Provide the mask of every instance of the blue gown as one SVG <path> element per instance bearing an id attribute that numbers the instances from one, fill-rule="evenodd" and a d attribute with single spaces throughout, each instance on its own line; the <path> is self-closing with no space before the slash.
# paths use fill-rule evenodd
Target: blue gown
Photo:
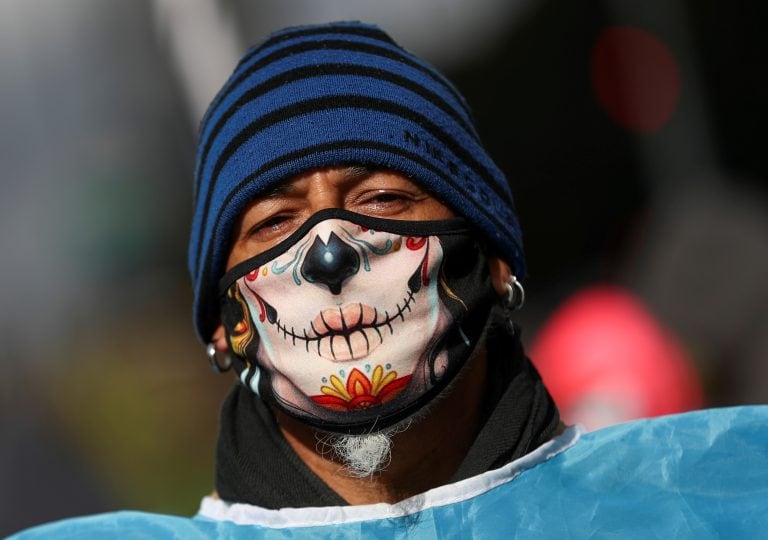
<path id="1" fill-rule="evenodd" d="M 62 520 L 22 531 L 11 539 L 55 538 L 59 539 L 118 538 L 516 538 L 768 538 L 768 405 L 707 410 L 628 423 L 585 434 L 573 428 L 529 455 L 498 469 L 418 495 L 401 503 L 338 507 L 269 510 L 242 504 L 229 504 L 208 498 L 204 500 L 199 514 L 192 518 L 126 511 Z"/>

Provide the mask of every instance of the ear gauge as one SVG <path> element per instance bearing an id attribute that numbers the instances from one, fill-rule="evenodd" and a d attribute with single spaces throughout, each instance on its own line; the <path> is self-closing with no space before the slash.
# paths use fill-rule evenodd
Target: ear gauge
<path id="1" fill-rule="evenodd" d="M 507 295 L 504 300 L 504 309 L 510 312 L 517 310 L 523 307 L 525 300 L 525 292 L 521 283 L 517 280 L 516 276 L 511 275 L 505 285 L 507 291 Z"/>
<path id="2" fill-rule="evenodd" d="M 215 372 L 220 374 L 225 372 L 232 368 L 232 357 L 228 354 L 223 354 L 220 361 L 214 343 L 209 343 L 206 347 L 206 353 L 211 369 Z"/>

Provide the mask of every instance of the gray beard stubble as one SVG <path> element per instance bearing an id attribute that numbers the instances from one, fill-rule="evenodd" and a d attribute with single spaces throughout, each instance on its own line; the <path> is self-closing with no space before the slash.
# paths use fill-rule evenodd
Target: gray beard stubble
<path id="1" fill-rule="evenodd" d="M 393 440 L 395 435 L 404 431 L 410 427 L 413 419 L 407 419 L 402 422 L 382 431 L 357 435 L 327 433 L 318 438 L 318 447 L 323 450 L 322 453 L 327 453 L 329 448 L 333 454 L 343 465 L 349 475 L 358 478 L 370 477 L 385 470 L 391 462 Z"/>
<path id="2" fill-rule="evenodd" d="M 323 455 L 332 452 L 335 457 L 340 460 L 349 475 L 358 478 L 370 477 L 385 470 L 391 462 L 394 436 L 409 429 L 413 424 L 418 424 L 429 415 L 435 407 L 439 403 L 452 393 L 459 380 L 466 376 L 466 366 L 474 361 L 479 349 L 484 349 L 488 330 L 493 317 L 489 317 L 475 349 L 452 381 L 429 403 L 416 413 L 391 427 L 378 432 L 355 435 L 321 432 L 316 433 L 318 452 Z"/>

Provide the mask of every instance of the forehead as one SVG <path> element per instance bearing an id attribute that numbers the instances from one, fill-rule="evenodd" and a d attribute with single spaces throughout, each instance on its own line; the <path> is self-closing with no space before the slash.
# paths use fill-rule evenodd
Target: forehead
<path id="1" fill-rule="evenodd" d="M 417 221 L 446 219 L 456 216 L 451 209 L 418 182 L 397 171 L 356 165 L 346 165 L 318 168 L 303 172 L 274 184 L 251 200 L 240 214 L 238 225 L 262 214 L 292 208 L 297 209 L 302 208 L 307 212 L 304 217 L 326 208 L 341 208 L 358 213 Z"/>
<path id="2" fill-rule="evenodd" d="M 251 201 L 283 195 L 304 195 L 309 196 L 316 188 L 345 192 L 363 184 L 367 188 L 379 187 L 383 190 L 402 188 L 409 188 L 443 204 L 443 199 L 418 179 L 398 171 L 381 167 L 358 165 L 339 165 L 314 168 L 277 181 L 252 198 Z"/>
<path id="3" fill-rule="evenodd" d="M 309 186 L 306 186 L 312 178 L 322 178 L 325 184 L 339 188 L 344 188 L 368 177 L 381 170 L 359 165 L 348 165 L 350 166 L 326 167 L 309 170 L 282 180 L 271 186 L 263 193 L 254 197 L 253 201 L 283 195 L 292 195 L 301 194 Z M 413 184 L 411 180 L 395 172 L 389 173 L 400 177 L 403 181 Z"/>

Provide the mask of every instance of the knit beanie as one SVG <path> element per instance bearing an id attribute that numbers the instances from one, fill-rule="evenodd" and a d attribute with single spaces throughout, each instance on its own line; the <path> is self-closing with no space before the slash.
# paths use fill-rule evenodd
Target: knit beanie
<path id="1" fill-rule="evenodd" d="M 219 278 L 224 274 L 234 226 L 249 202 L 279 182 L 320 166 L 360 165 L 397 171 L 426 189 L 469 222 L 497 254 L 509 263 L 519 278 L 525 273 L 520 231 L 508 182 L 481 145 L 466 102 L 452 84 L 436 69 L 403 49 L 378 27 L 353 21 L 284 29 L 249 50 L 211 104 L 202 121 L 197 152 L 195 202 L 188 261 L 194 288 L 194 316 L 199 339 L 208 341 L 219 322 L 217 295 Z"/>

